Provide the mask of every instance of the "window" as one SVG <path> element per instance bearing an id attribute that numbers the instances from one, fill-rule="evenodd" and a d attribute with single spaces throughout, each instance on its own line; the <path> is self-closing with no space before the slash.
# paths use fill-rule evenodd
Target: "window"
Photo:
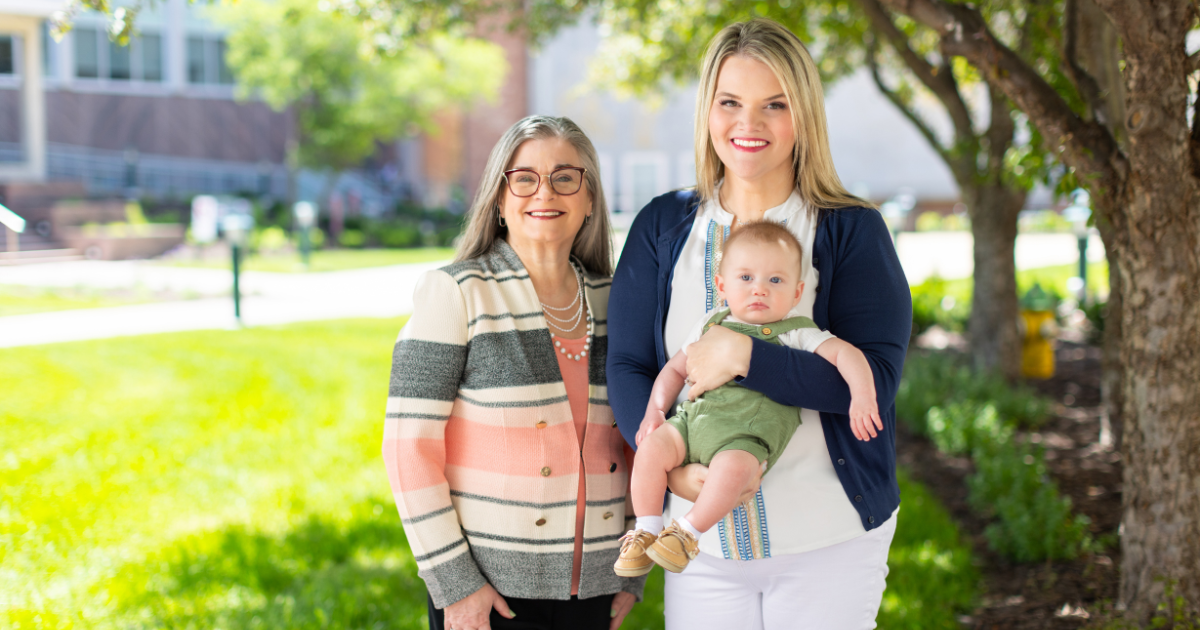
<path id="1" fill-rule="evenodd" d="M 127 81 L 132 78 L 131 57 L 131 45 L 122 46 L 116 42 L 109 41 L 109 68 L 108 77 L 115 80 L 122 80 Z"/>
<path id="2" fill-rule="evenodd" d="M 669 190 L 669 178 L 668 174 L 669 162 L 667 154 L 659 152 L 630 152 L 622 156 L 621 175 L 621 196 L 620 205 L 622 211 L 635 212 L 640 211 L 651 199 Z"/>
<path id="3" fill-rule="evenodd" d="M 226 42 L 222 37 L 194 35 L 188 37 L 187 43 L 188 77 L 188 82 L 194 84 L 213 84 L 230 85 L 234 83 L 234 77 L 226 62 Z"/>
<path id="4" fill-rule="evenodd" d="M 131 39 L 128 45 L 122 46 L 107 39 L 98 28 L 90 27 L 80 27 L 73 30 L 75 49 L 75 76 L 79 78 L 99 78 L 124 82 L 134 81 L 159 82 L 163 81 L 163 55 L 161 34 L 145 33 Z"/>
<path id="5" fill-rule="evenodd" d="M 163 64 L 162 39 L 160 35 L 147 33 L 139 37 L 142 81 L 151 82 L 161 82 L 163 78 Z"/>
<path id="6" fill-rule="evenodd" d="M 14 47 L 14 38 L 10 36 L 0 36 L 0 75 L 13 75 L 15 70 Z"/>
<path id="7" fill-rule="evenodd" d="M 73 30 L 75 65 L 75 76 L 82 78 L 99 78 L 99 35 L 96 28 L 76 28 Z"/>

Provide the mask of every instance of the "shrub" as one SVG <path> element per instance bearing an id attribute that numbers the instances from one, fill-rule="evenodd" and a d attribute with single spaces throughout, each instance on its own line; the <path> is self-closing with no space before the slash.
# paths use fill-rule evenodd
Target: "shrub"
<path id="1" fill-rule="evenodd" d="M 937 276 L 932 276 L 923 282 L 911 288 L 913 311 L 912 337 L 916 337 L 935 325 L 952 332 L 964 332 L 970 314 L 971 302 L 969 293 L 951 287 L 950 283 Z"/>
<path id="2" fill-rule="evenodd" d="M 420 234 L 418 230 L 410 226 L 401 226 L 397 227 L 384 228 L 378 231 L 378 241 L 382 246 L 390 248 L 405 248 L 418 246 L 420 242 Z"/>
<path id="3" fill-rule="evenodd" d="M 344 247 L 359 248 L 363 247 L 366 241 L 366 237 L 361 230 L 351 229 L 346 229 L 341 234 L 339 238 L 339 244 Z"/>
<path id="4" fill-rule="evenodd" d="M 1050 402 L 1023 384 L 1011 385 L 999 374 L 977 372 L 971 369 L 964 358 L 950 353 L 938 353 L 928 354 L 910 353 L 905 365 L 903 378 L 898 389 L 896 401 L 898 416 L 918 432 L 924 434 L 928 411 L 936 406 L 946 407 L 956 402 L 969 402 L 992 405 L 1001 419 L 1015 422 L 1020 428 L 1035 428 L 1044 423 L 1048 416 Z"/>

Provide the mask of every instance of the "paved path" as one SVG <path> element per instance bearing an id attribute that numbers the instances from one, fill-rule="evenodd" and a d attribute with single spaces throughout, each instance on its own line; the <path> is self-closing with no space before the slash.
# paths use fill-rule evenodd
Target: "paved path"
<path id="1" fill-rule="evenodd" d="M 169 267 L 133 261 L 113 262 L 83 261 L 39 264 L 0 268 L 0 284 L 63 288 L 138 289 L 198 297 L 182 301 L 0 317 L 0 348 L 154 333 L 237 327 L 230 298 L 231 276 L 228 270 Z M 443 265 L 445 261 L 334 272 L 299 274 L 248 272 L 242 276 L 244 326 L 275 325 L 301 321 L 357 317 L 392 317 L 412 312 L 412 293 L 420 273 Z M 903 233 L 897 247 L 910 284 L 916 284 L 935 273 L 946 279 L 969 277 L 973 268 L 970 233 Z M 1019 236 L 1016 248 L 1018 270 L 1076 263 L 1077 255 L 1075 237 L 1069 234 L 1032 234 Z M 1104 260 L 1104 248 L 1097 237 L 1089 244 L 1089 259 Z"/>
<path id="2" fill-rule="evenodd" d="M 189 300 L 0 317 L 0 348 L 154 333 L 238 327 L 230 297 L 231 275 L 228 271 L 164 267 L 133 262 L 86 262 L 52 263 L 0 269 L 0 283 L 50 287 L 143 288 L 212 297 Z M 357 317 L 395 317 L 412 311 L 412 294 L 421 272 L 441 266 L 445 261 L 345 271 L 303 274 L 249 272 L 243 277 L 242 326 L 275 325 L 303 321 Z"/>

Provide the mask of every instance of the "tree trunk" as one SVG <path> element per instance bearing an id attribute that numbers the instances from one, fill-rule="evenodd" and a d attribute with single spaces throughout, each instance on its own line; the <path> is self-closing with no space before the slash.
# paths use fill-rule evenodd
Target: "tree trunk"
<path id="1" fill-rule="evenodd" d="M 1195 613 L 1200 611 L 1200 182 L 1190 167 L 1187 113 L 1189 94 L 1183 41 L 1196 13 L 1180 3 L 1174 16 L 1160 11 L 1148 33 L 1132 31 L 1125 44 L 1130 168 L 1122 188 L 1108 192 L 1116 195 L 1115 257 L 1123 298 L 1120 320 L 1124 438 L 1122 599 L 1139 618 L 1148 619 L 1164 596 L 1164 578 Z"/>
<path id="2" fill-rule="evenodd" d="M 1101 373 L 1102 432 L 1106 431 L 1111 442 L 1107 445 L 1118 452 L 1122 450 L 1123 438 L 1123 424 L 1122 419 L 1124 401 L 1121 381 L 1123 373 L 1120 357 L 1121 345 L 1122 300 L 1121 283 L 1118 268 L 1115 264 L 1110 264 L 1109 273 L 1109 296 L 1105 307 Z"/>
<path id="3" fill-rule="evenodd" d="M 968 182 L 959 183 L 968 206 L 974 243 L 974 262 L 972 307 L 968 327 L 968 342 L 976 369 L 995 370 L 1010 378 L 1018 377 L 1020 370 L 1021 341 L 1018 330 L 1018 304 L 1014 252 L 1017 233 L 1017 216 L 1025 201 L 1026 192 L 994 184 L 978 185 Z"/>

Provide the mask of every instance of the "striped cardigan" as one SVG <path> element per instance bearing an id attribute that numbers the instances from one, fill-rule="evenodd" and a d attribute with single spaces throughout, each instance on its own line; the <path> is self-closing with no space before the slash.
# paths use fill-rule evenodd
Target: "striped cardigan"
<path id="1" fill-rule="evenodd" d="M 401 332 L 394 349 L 383 444 L 387 473 L 407 538 L 435 606 L 443 608 L 468 596 L 488 582 L 502 595 L 520 598 L 565 600 L 570 598 L 580 464 L 586 477 L 586 507 L 581 578 L 578 595 L 581 599 L 627 591 L 640 597 L 643 580 L 618 578 L 611 568 L 619 553 L 619 539 L 627 527 L 626 495 L 630 465 L 608 401 L 605 373 L 607 341 L 606 310 L 611 279 L 585 273 L 585 297 L 595 321 L 589 368 L 588 424 L 581 456 L 569 404 L 552 342 L 535 290 L 520 259 L 507 243 L 499 239 L 485 255 L 424 274 L 415 292 L 416 311 Z"/>

